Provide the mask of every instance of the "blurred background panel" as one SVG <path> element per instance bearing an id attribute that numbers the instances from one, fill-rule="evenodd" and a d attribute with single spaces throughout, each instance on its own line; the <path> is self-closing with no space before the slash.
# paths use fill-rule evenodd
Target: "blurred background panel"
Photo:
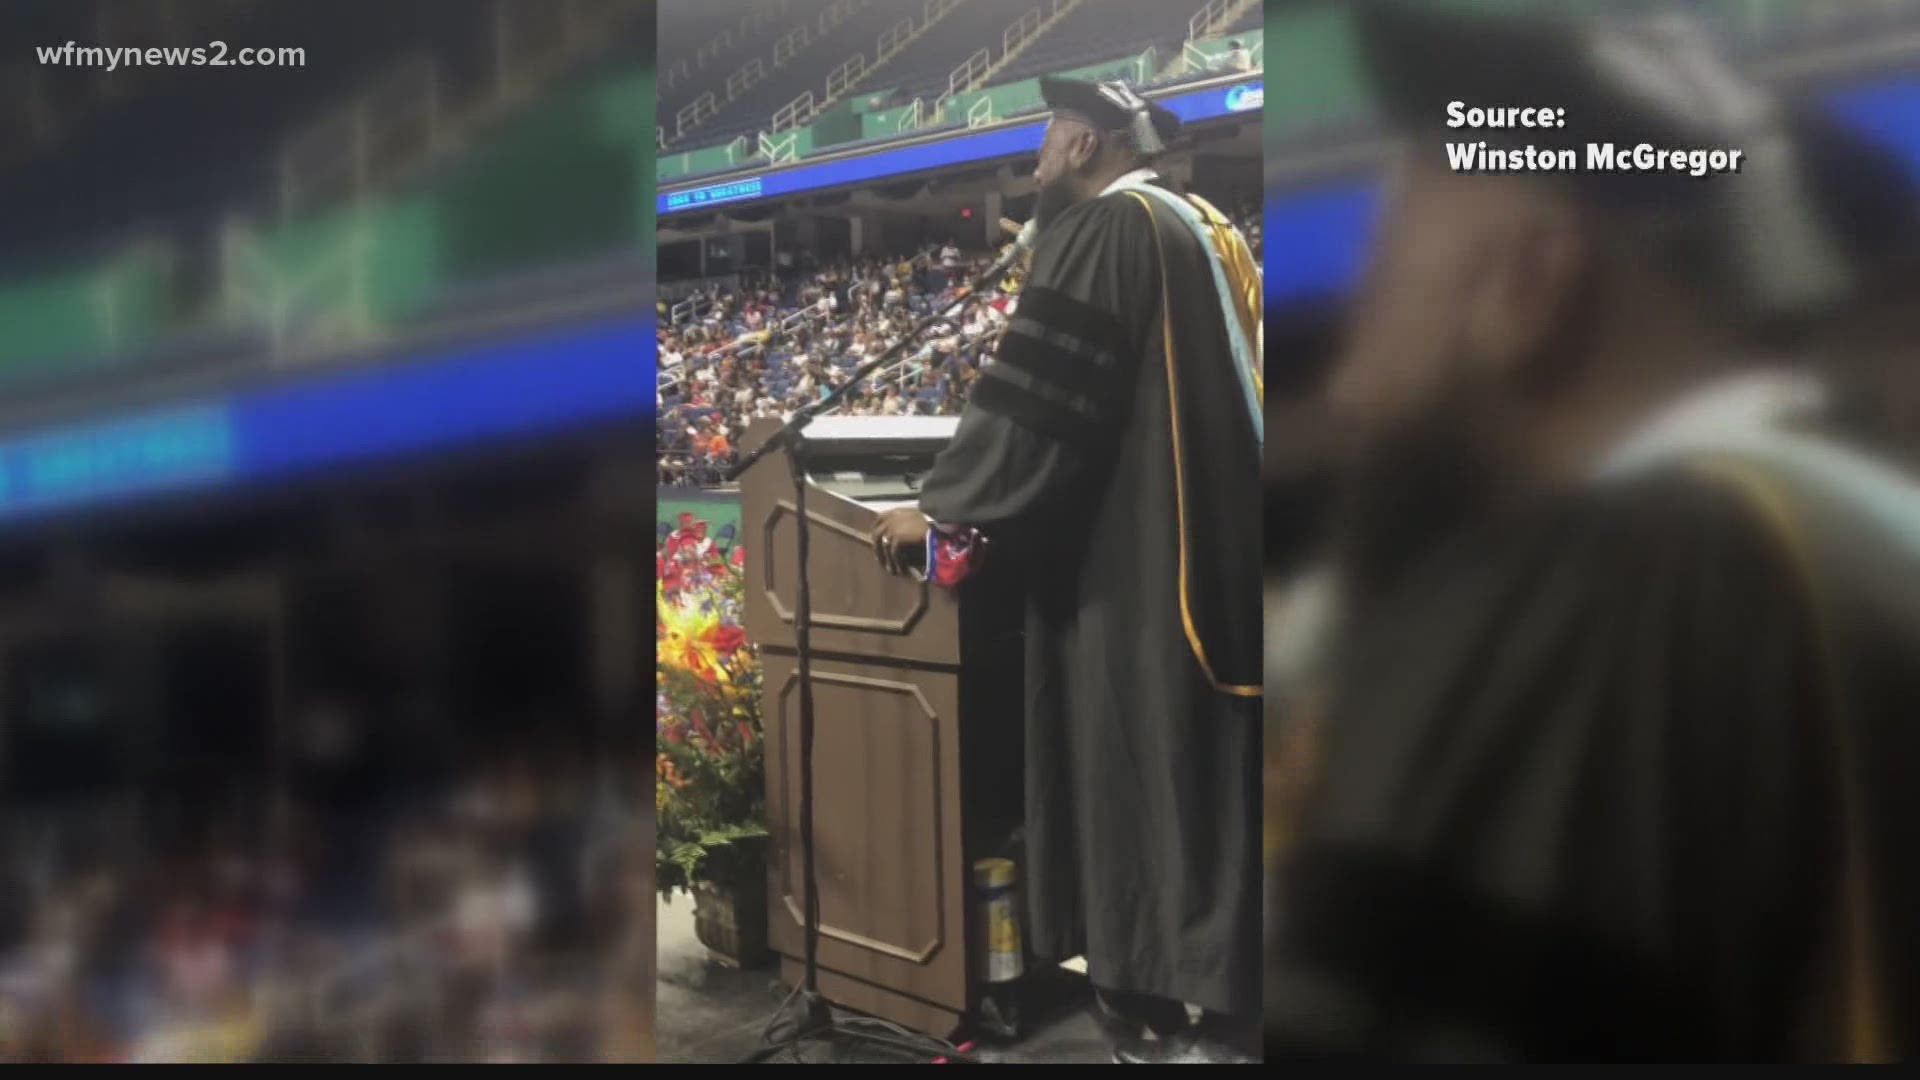
<path id="1" fill-rule="evenodd" d="M 1277 558 L 1294 559 L 1312 534 L 1297 525 L 1325 496 L 1326 437 L 1317 397 L 1334 347 L 1342 304 L 1363 267 L 1386 148 L 1353 41 L 1352 4 L 1339 0 L 1271 0 L 1265 5 L 1268 66 L 1279 74 L 1266 114 L 1265 204 L 1275 252 L 1266 281 L 1269 336 L 1274 341 L 1269 410 L 1276 414 L 1266 453 L 1277 496 L 1295 510 L 1268 513 Z M 1698 19 L 1730 54 L 1768 83 L 1811 98 L 1846 125 L 1879 141 L 1920 168 L 1920 3 L 1904 0 L 1433 0 L 1466 9 L 1593 13 L 1679 13 Z"/>
<path id="2" fill-rule="evenodd" d="M 28 0 L 0 12 L 0 252 L 0 1060 L 646 1060 L 651 1058 L 651 739 L 643 725 L 653 282 L 654 6 L 641 0 L 352 0 L 317 6 L 246 0 Z M 128 63 L 125 47 L 178 49 L 186 64 Z M 274 64 L 240 64 L 240 49 L 270 50 Z"/>
<path id="3" fill-rule="evenodd" d="M 1266 534 L 1268 553 L 1268 811 L 1272 849 L 1277 853 L 1312 772 L 1304 752 L 1325 701 L 1316 693 L 1281 694 L 1316 666 L 1337 603 L 1326 575 L 1305 576 L 1331 549 L 1330 525 L 1338 498 L 1336 439 L 1324 390 L 1345 335 L 1348 304 L 1369 257 L 1390 147 L 1357 51 L 1354 4 L 1340 0 L 1267 0 L 1265 17 L 1267 68 L 1277 74 L 1265 107 L 1265 224 L 1267 235 L 1268 412 Z M 1742 70 L 1894 154 L 1920 176 L 1920 2 L 1898 0 L 1431 0 L 1434 7 L 1562 14 L 1682 14 L 1698 21 Z M 1889 294 L 1849 314 L 1829 350 L 1854 362 L 1834 374 L 1864 377 L 1879 413 L 1898 417 L 1892 447 L 1909 465 L 1920 442 L 1913 403 L 1920 400 L 1912 357 L 1914 300 L 1911 274 Z"/>

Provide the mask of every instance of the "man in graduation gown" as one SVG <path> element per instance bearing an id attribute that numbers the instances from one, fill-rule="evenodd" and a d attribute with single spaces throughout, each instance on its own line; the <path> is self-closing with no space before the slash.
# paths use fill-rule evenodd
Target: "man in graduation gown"
<path id="1" fill-rule="evenodd" d="M 1042 80 L 1052 113 L 1037 166 L 1039 234 L 1031 268 L 994 361 L 984 369 L 951 442 L 926 478 L 919 508 L 887 514 L 874 538 L 887 563 L 928 548 L 929 531 L 978 530 L 992 547 L 982 573 L 1020 575 L 1026 596 L 1026 930 L 1035 956 L 1053 962 L 1083 954 L 1119 1059 L 1230 1060 L 1257 1049 L 1260 909 L 1260 691 L 1259 400 L 1260 284 L 1242 240 L 1208 204 L 1163 188 L 1149 163 L 1179 127 L 1176 118 L 1119 85 Z M 1202 1007 L 1207 1018 L 1189 1030 L 1184 1003 Z"/>
<path id="2" fill-rule="evenodd" d="M 1268 1056 L 1350 1054 L 1425 1060 L 1766 1060 L 1903 1057 L 1920 1022 L 1920 785 L 1910 773 L 1920 754 L 1920 492 L 1824 421 L 1822 372 L 1756 354 L 1743 331 L 1806 331 L 1843 308 L 1859 275 L 1837 220 L 1861 212 L 1889 231 L 1911 214 L 1911 191 L 1824 198 L 1791 114 L 1720 65 L 1683 29 L 1442 15 L 1434 5 L 1375 4 L 1363 11 L 1361 41 L 1388 111 L 1406 141 L 1332 393 L 1355 438 L 1327 713 L 1314 747 L 1312 792 L 1291 836 L 1267 992 Z M 1474 176 L 1452 173 L 1438 145 L 1447 101 L 1565 104 L 1568 131 L 1513 134 L 1516 140 L 1743 147 L 1753 158 L 1741 175 L 1676 183 L 1650 176 Z"/>

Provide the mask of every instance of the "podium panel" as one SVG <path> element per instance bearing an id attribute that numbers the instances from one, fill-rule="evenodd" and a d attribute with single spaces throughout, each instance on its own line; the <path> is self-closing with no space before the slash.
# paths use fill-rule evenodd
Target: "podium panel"
<path id="1" fill-rule="evenodd" d="M 960 815 L 959 699 L 957 675 L 818 659 L 814 667 L 815 725 L 815 863 L 820 902 L 819 962 L 823 968 L 963 1014 L 968 1005 L 966 878 Z M 803 955 L 804 857 L 798 835 L 800 769 L 797 665 L 790 654 L 765 656 L 769 816 L 784 825 L 774 833 L 770 862 L 771 942 L 785 956 Z"/>
<path id="2" fill-rule="evenodd" d="M 924 664 L 956 664 L 959 660 L 959 614 L 956 599 L 940 589 L 912 579 L 887 575 L 879 567 L 868 538 L 878 513 L 816 484 L 808 493 L 812 622 L 811 644 L 816 653 L 877 657 Z M 759 464 L 742 479 L 743 532 L 747 538 L 749 557 L 745 623 L 749 638 L 765 648 L 795 648 L 793 619 L 797 604 L 798 554 L 792 482 L 783 459 L 776 456 Z"/>
<path id="3" fill-rule="evenodd" d="M 820 986 L 830 1001 L 944 1037 L 959 1027 L 973 1003 L 969 868 L 973 850 L 992 851 L 1018 819 L 1020 679 L 1017 603 L 1005 589 L 971 581 L 959 593 L 886 574 L 867 541 L 881 506 L 906 501 L 947 435 L 892 420 L 852 418 L 809 440 L 808 508 L 815 715 L 814 776 L 815 868 L 821 903 Z M 749 469 L 741 485 L 747 556 L 746 631 L 761 650 L 768 793 L 770 938 L 788 976 L 797 980 L 804 951 L 804 849 L 800 842 L 799 688 L 793 619 L 797 603 L 798 527 L 791 473 L 784 454 L 774 454 Z M 778 424 L 751 428 L 746 445 L 762 443 Z"/>

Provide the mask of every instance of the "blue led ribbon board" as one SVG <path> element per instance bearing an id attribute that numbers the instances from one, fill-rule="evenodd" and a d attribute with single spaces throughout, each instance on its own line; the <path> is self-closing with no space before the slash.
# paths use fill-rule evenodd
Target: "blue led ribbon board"
<path id="1" fill-rule="evenodd" d="M 657 213 L 662 216 L 734 202 L 793 195 L 810 191 L 871 183 L 899 176 L 1018 156 L 1038 150 L 1045 127 L 1044 119 L 1014 126 L 938 139 L 926 143 L 768 172 L 754 177 L 664 192 L 657 196 Z M 1188 124 L 1258 110 L 1263 102 L 1263 82 L 1250 82 L 1174 95 L 1158 101 Z"/>
<path id="2" fill-rule="evenodd" d="M 760 197 L 763 193 L 761 177 L 714 185 L 689 191 L 677 192 L 664 197 L 665 209 L 671 211 L 695 209 Z"/>
<path id="3" fill-rule="evenodd" d="M 124 495 L 223 480 L 234 472 L 233 418 L 226 403 L 213 403 L 152 412 L 70 428 L 0 443 L 0 515 L 111 499 Z"/>
<path id="4" fill-rule="evenodd" d="M 230 396 L 146 410 L 0 439 L 0 518 L 112 501 L 129 497 L 276 479 L 337 467 L 547 434 L 624 418 L 650 425 L 654 392 L 651 318 L 592 326 L 318 376 Z"/>

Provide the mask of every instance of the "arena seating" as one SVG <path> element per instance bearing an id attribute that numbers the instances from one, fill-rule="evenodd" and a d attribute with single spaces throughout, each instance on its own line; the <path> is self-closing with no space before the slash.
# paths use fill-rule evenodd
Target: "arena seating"
<path id="1" fill-rule="evenodd" d="M 1168 57 L 1174 55 L 1186 38 L 1189 18 L 1203 6 L 1202 0 L 1085 0 L 1023 50 L 1012 63 L 995 75 L 994 84 L 1010 83 L 1141 53 L 1151 46 L 1166 49 Z"/>
<path id="2" fill-rule="evenodd" d="M 913 320 L 950 300 L 954 281 L 930 252 L 787 273 L 740 288 L 707 289 L 697 317 L 664 321 L 660 329 L 657 461 L 662 486 L 712 487 L 720 484 L 750 421 L 761 416 L 784 416 L 812 395 L 842 383 L 863 358 L 893 341 Z M 908 360 L 849 401 L 845 411 L 857 415 L 951 415 L 959 412 L 981 367 L 990 361 L 1001 326 L 1017 301 L 1017 281 L 905 352 Z M 1259 256 L 1263 215 L 1250 205 L 1233 216 Z M 991 253 L 965 253 L 962 271 L 972 273 L 991 261 Z M 768 328 L 792 322 L 794 330 L 769 337 Z M 818 307 L 831 296 L 831 311 Z"/>
<path id="3" fill-rule="evenodd" d="M 675 113 L 663 111 L 661 115 L 670 147 L 721 144 L 743 135 L 750 137 L 769 128 L 772 114 L 810 88 L 817 97 L 824 96 L 825 73 L 856 51 L 871 51 L 876 37 L 902 15 L 899 7 L 884 0 L 866 0 L 843 21 L 822 33 L 816 32 L 788 65 L 775 66 L 772 50 L 782 31 L 768 35 L 760 51 L 768 76 L 729 102 L 725 96 L 724 81 L 727 65 L 712 68 L 721 80 L 715 95 L 720 111 L 687 134 L 686 140 L 674 139 Z M 793 24 L 808 22 L 804 13 Z M 743 61 L 753 54 L 742 53 L 736 60 Z M 817 9 L 801 8 L 802 13 Z"/>
<path id="4" fill-rule="evenodd" d="M 660 0 L 660 23 L 672 26 L 675 40 L 671 54 L 663 53 L 659 61 L 660 89 L 657 123 L 671 135 L 675 115 L 702 94 L 710 91 L 725 100 L 724 77 L 752 55 L 769 52 L 772 43 L 803 18 L 788 11 L 812 11 L 810 4 L 794 8 L 791 0 L 764 0 L 743 12 L 738 4 L 715 4 L 707 0 Z M 754 15 L 765 12 L 765 18 L 756 20 Z"/>
<path id="5" fill-rule="evenodd" d="M 968 111 L 984 96 L 993 98 L 993 116 L 1003 117 L 1038 108 L 1036 81 L 1039 75 L 1070 72 L 1080 77 L 1123 77 L 1137 84 L 1155 84 L 1188 76 L 1183 56 L 1190 19 L 1203 5 L 1196 0 L 1157 4 L 1151 0 L 1084 0 L 1020 49 L 979 87 L 952 99 L 937 122 L 928 110 L 949 90 L 951 73 L 984 48 L 996 64 L 1004 62 L 1003 34 L 1025 13 L 1051 11 L 1048 0 L 963 0 L 946 18 L 857 82 L 854 90 L 796 132 L 791 151 L 797 158 L 966 122 Z M 660 159 L 662 181 L 728 170 L 763 157 L 757 135 L 770 130 L 773 110 L 794 99 L 789 93 L 761 115 L 738 115 L 710 122 L 669 146 Z M 787 84 L 794 94 L 811 87 L 818 97 L 825 90 L 823 74 L 812 80 Z M 1223 49 L 1227 38 L 1217 33 L 1200 43 L 1208 52 Z M 917 100 L 924 113 L 916 125 L 902 115 Z M 1257 31 L 1250 42 L 1257 57 L 1260 51 Z M 862 115 L 846 117 L 857 101 Z M 1114 18 L 1116 9 L 1136 17 Z M 726 149 L 744 137 L 748 145 Z"/>
<path id="6" fill-rule="evenodd" d="M 926 34 L 889 61 L 862 89 L 892 89 L 894 100 L 904 103 L 915 98 L 934 99 L 947 91 L 950 73 L 981 48 L 989 48 L 997 60 L 1004 29 L 1028 11 L 1043 5 L 1042 0 L 968 0 L 932 33 Z"/>

